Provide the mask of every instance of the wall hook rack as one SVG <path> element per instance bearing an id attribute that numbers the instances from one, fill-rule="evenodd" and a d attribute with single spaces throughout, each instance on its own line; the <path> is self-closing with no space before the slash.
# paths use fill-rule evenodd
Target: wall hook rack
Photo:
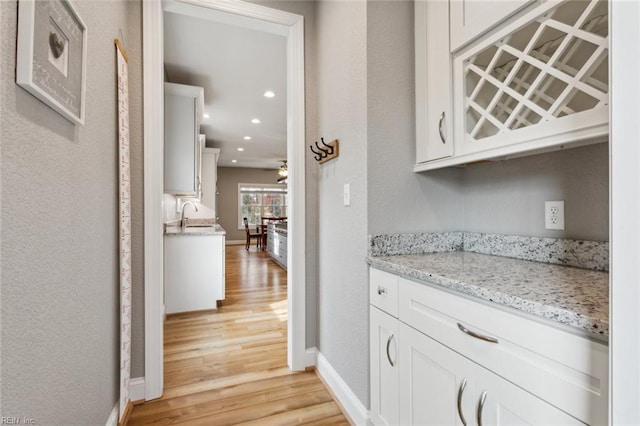
<path id="1" fill-rule="evenodd" d="M 314 158 L 320 165 L 339 156 L 339 143 L 337 139 L 334 140 L 328 144 L 324 142 L 324 138 L 321 138 L 321 146 L 316 140 L 314 149 L 314 145 L 310 145 L 310 150 L 314 154 Z"/>

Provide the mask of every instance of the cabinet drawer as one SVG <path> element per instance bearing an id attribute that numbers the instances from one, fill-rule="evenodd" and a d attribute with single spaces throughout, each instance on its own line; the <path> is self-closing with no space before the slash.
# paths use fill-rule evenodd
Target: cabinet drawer
<path id="1" fill-rule="evenodd" d="M 376 269 L 370 267 L 370 289 L 369 293 L 370 299 L 370 304 L 397 318 L 398 316 L 398 276 Z"/>
<path id="2" fill-rule="evenodd" d="M 519 386 L 580 420 L 590 424 L 607 424 L 608 387 L 608 346 L 520 315 L 473 301 L 465 297 L 408 280 L 399 277 L 399 316 L 400 320 L 509 381 Z M 471 333 L 497 340 L 492 342 L 475 337 Z"/>

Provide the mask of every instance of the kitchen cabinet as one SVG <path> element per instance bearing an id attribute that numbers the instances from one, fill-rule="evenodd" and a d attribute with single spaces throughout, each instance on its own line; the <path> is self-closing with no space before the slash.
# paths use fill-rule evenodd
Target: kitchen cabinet
<path id="1" fill-rule="evenodd" d="M 442 158 L 450 157 L 453 153 L 452 110 L 451 57 L 449 51 L 449 4 L 445 1 L 434 1 L 416 0 L 415 5 L 415 29 L 416 33 L 415 50 L 416 98 L 416 152 L 417 164 Z"/>
<path id="2" fill-rule="evenodd" d="M 216 148 L 210 148 L 204 147 L 202 151 L 201 184 L 201 203 L 214 211 L 217 218 L 218 214 L 216 209 L 217 193 L 217 166 L 219 157 L 220 149 Z"/>
<path id="3" fill-rule="evenodd" d="M 279 222 L 277 223 L 271 222 L 267 224 L 266 235 L 267 251 L 273 260 L 287 270 L 288 259 L 287 222 Z"/>
<path id="4" fill-rule="evenodd" d="M 165 83 L 165 133 L 164 156 L 164 192 L 181 196 L 199 197 L 199 178 L 198 173 L 199 169 L 200 139 L 200 124 L 204 100 L 204 90 L 200 87 L 169 83 Z"/>
<path id="5" fill-rule="evenodd" d="M 605 424 L 607 420 L 608 394 L 608 349 L 606 345 L 548 324 L 486 305 L 448 291 L 438 290 L 437 285 L 409 280 L 371 267 L 370 272 L 370 343 L 372 420 L 374 424 L 479 424 L 478 417 L 485 424 Z M 397 346 L 398 356 L 391 370 L 387 357 L 387 341 L 392 350 Z M 390 408 L 398 406 L 397 414 Z M 396 310 L 396 317 L 389 313 Z"/>
<path id="6" fill-rule="evenodd" d="M 506 1 L 484 0 L 450 0 L 449 4 L 450 10 L 450 36 L 451 52 L 456 51 L 461 47 L 489 30 L 508 17 L 532 2 L 533 4 L 534 0 L 512 0 Z"/>
<path id="7" fill-rule="evenodd" d="M 483 425 L 546 424 L 579 425 L 583 423 L 476 364 L 436 341 L 406 325 L 400 323 L 400 362 L 402 366 L 400 380 L 400 424 L 407 425 Z"/>
<path id="8" fill-rule="evenodd" d="M 166 234 L 164 238 L 164 276 L 165 308 L 167 314 L 204 310 L 217 309 L 217 301 L 225 299 L 225 235 L 223 230 L 210 232 L 208 228 L 188 228 L 184 233 L 174 234 Z"/>
<path id="9" fill-rule="evenodd" d="M 396 425 L 399 421 L 399 402 L 398 398 L 399 386 L 399 358 L 398 347 L 399 341 L 398 330 L 398 277 L 372 268 L 370 272 L 369 292 L 370 298 L 370 340 L 371 398 L 370 413 L 372 423 L 376 425 Z"/>
<path id="10" fill-rule="evenodd" d="M 433 72 L 421 64 L 431 53 L 441 55 L 441 31 L 430 31 L 438 25 L 430 23 L 428 2 L 416 1 L 415 49 L 425 48 L 427 52 L 416 52 L 416 117 L 417 125 L 415 172 L 490 160 L 499 160 L 602 142 L 608 139 L 609 106 L 608 45 L 608 3 L 600 0 L 570 1 L 531 1 L 495 2 L 483 8 L 484 1 L 449 0 L 449 33 L 452 39 L 447 58 L 442 57 Z M 429 80 L 434 80 L 446 87 L 448 81 L 453 116 L 445 114 L 437 126 L 428 111 L 432 103 L 443 104 L 439 97 L 428 93 Z M 439 140 L 451 144 L 452 152 L 448 156 L 424 154 L 435 149 Z M 433 14 L 444 19 L 445 2 L 436 2 L 443 11 Z M 435 134 L 429 130 L 430 126 L 442 131 Z"/>

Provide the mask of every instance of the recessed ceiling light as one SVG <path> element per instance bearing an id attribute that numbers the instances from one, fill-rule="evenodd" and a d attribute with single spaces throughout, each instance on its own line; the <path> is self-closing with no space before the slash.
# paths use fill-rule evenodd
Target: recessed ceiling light
<path id="1" fill-rule="evenodd" d="M 209 119 L 210 117 L 211 116 L 207 113 L 204 113 L 203 116 L 204 119 Z"/>
<path id="2" fill-rule="evenodd" d="M 269 90 L 264 93 L 265 98 L 266 97 L 268 98 L 272 98 L 276 95 L 275 94 L 273 91 Z"/>
<path id="3" fill-rule="evenodd" d="M 261 123 L 260 119 L 256 118 L 254 118 L 250 121 L 254 124 L 258 124 Z"/>
<path id="4" fill-rule="evenodd" d="M 244 136 L 244 140 L 250 140 L 253 138 L 250 136 Z"/>
<path id="5" fill-rule="evenodd" d="M 235 160 L 231 160 L 232 163 L 237 163 L 237 160 L 233 159 Z"/>
<path id="6" fill-rule="evenodd" d="M 238 147 L 237 150 L 238 151 L 242 152 L 243 150 L 244 152 L 244 148 L 240 147 Z"/>

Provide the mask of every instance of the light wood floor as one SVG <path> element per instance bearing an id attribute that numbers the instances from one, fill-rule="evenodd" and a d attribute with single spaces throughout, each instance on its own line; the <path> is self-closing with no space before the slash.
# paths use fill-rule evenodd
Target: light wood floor
<path id="1" fill-rule="evenodd" d="M 218 311 L 172 315 L 166 320 L 164 332 L 164 394 L 161 399 L 135 406 L 128 422 L 130 426 L 156 424 L 221 425 L 245 424 L 270 425 L 314 424 L 319 425 L 350 425 L 340 409 L 314 371 L 293 373 L 287 368 L 286 355 L 287 329 L 286 272 L 270 260 L 266 252 L 257 252 L 254 245 L 248 253 L 243 246 L 226 246 L 226 299 Z"/>

